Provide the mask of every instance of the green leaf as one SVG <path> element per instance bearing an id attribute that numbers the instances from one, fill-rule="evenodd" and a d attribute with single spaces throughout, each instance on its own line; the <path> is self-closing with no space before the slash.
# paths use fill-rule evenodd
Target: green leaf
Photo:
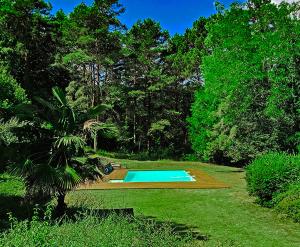
<path id="1" fill-rule="evenodd" d="M 108 109 L 112 108 L 111 107 L 110 105 L 102 104 L 100 105 L 98 105 L 88 110 L 87 115 L 90 117 L 96 117 L 102 114 L 102 113 Z"/>
<path id="2" fill-rule="evenodd" d="M 52 92 L 54 96 L 61 104 L 61 105 L 67 107 L 65 106 L 69 106 L 68 105 L 65 94 L 61 88 L 57 87 L 53 87 L 52 90 Z"/>

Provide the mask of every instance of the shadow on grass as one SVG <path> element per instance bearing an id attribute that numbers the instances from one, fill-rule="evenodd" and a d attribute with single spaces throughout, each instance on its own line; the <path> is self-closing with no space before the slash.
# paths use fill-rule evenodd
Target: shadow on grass
<path id="1" fill-rule="evenodd" d="M 25 203 L 23 197 L 19 196 L 10 195 L 6 195 L 0 194 L 0 231 L 6 230 L 8 226 L 9 228 L 9 218 L 8 214 L 11 213 L 16 219 L 21 220 L 27 219 L 31 217 L 32 217 L 33 210 L 34 206 Z"/>
<path id="2" fill-rule="evenodd" d="M 195 240 L 205 241 L 209 240 L 209 236 L 200 233 L 197 227 L 193 227 L 171 221 L 161 221 L 154 217 L 150 216 L 140 216 L 134 217 L 134 208 L 106 209 L 88 209 L 84 207 L 72 207 L 67 209 L 66 216 L 67 214 L 68 219 L 74 219 L 74 220 L 78 219 L 78 215 L 82 214 L 83 216 L 87 213 L 96 217 L 104 218 L 115 215 L 125 217 L 130 221 L 132 221 L 135 219 L 140 220 L 154 226 L 155 229 L 160 229 L 167 225 L 171 228 L 173 233 L 178 235 L 180 237 L 184 238 L 188 236 Z"/>
<path id="3" fill-rule="evenodd" d="M 78 216 L 83 215 L 83 216 L 87 214 L 90 215 L 101 218 L 106 218 L 113 215 L 120 216 L 128 218 L 133 218 L 134 216 L 134 212 L 133 208 L 128 208 L 108 209 L 88 209 L 84 207 L 70 207 L 66 209 L 65 216 L 66 216 L 70 219 L 74 219 L 74 220 L 78 218 Z"/>
<path id="4" fill-rule="evenodd" d="M 197 228 L 171 221 L 163 221 L 159 220 L 154 217 L 138 216 L 134 218 L 134 212 L 133 208 L 104 209 L 88 209 L 84 207 L 69 207 L 65 212 L 64 217 L 74 222 L 82 217 L 84 218 L 86 215 L 90 215 L 104 219 L 110 216 L 115 216 L 126 217 L 129 221 L 140 220 L 144 222 L 148 223 L 157 229 L 163 228 L 166 225 L 170 227 L 174 233 L 183 238 L 188 236 L 195 240 L 207 241 L 209 237 L 200 233 Z M 14 217 L 19 221 L 30 219 L 33 215 L 34 209 L 36 206 L 31 204 L 25 203 L 24 199 L 20 196 L 0 195 L 0 232 L 7 230 L 10 226 L 9 218 L 8 213 L 12 213 L 13 217 Z M 53 215 L 53 219 L 61 218 Z"/>
<path id="5" fill-rule="evenodd" d="M 162 227 L 167 224 L 168 225 L 169 225 L 174 233 L 181 237 L 191 236 L 193 238 L 191 239 L 205 241 L 209 240 L 209 236 L 200 233 L 198 228 L 197 227 L 189 226 L 175 222 L 171 221 L 163 221 L 157 219 L 157 218 L 150 216 L 146 216 L 148 217 L 143 216 L 142 219 L 148 221 L 153 224 L 158 228 Z"/>

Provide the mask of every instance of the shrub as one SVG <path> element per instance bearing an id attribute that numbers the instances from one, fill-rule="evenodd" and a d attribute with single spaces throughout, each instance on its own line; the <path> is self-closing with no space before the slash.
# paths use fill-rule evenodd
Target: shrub
<path id="1" fill-rule="evenodd" d="M 182 159 L 185 161 L 199 161 L 199 157 L 195 154 L 185 154 Z"/>
<path id="2" fill-rule="evenodd" d="M 300 155 L 290 155 L 283 153 L 271 153 L 269 154 L 263 155 L 254 160 L 246 169 L 246 178 L 248 185 L 248 189 L 251 195 L 257 196 L 259 203 L 265 206 L 274 206 L 273 198 L 280 193 L 284 192 L 288 189 L 289 185 L 300 179 Z"/>
<path id="3" fill-rule="evenodd" d="M 296 222 L 300 222 L 300 182 L 297 183 L 292 185 L 291 185 L 287 191 L 278 195 L 273 201 L 277 204 L 275 208 L 281 213 L 291 218 Z"/>
<path id="4" fill-rule="evenodd" d="M 11 217 L 11 229 L 0 236 L 0 246 L 6 247 L 15 246 L 13 247 L 24 246 L 70 246 L 74 247 L 81 246 L 103 246 L 107 247 L 111 246 L 118 247 L 145 247 L 149 246 L 156 247 L 164 246 L 169 247 L 192 246 L 190 240 L 192 240 L 188 234 L 185 236 L 180 236 L 174 232 L 168 224 L 158 225 L 153 221 L 141 219 L 129 219 L 125 217 L 117 216 L 111 216 L 104 219 L 92 214 L 86 214 L 83 216 L 77 217 L 75 221 L 68 219 L 53 222 L 46 217 L 43 221 L 38 220 L 35 215 L 31 221 L 23 221 L 19 222 Z"/>
<path id="5" fill-rule="evenodd" d="M 139 152 L 135 153 L 114 152 L 110 152 L 103 150 L 98 150 L 97 153 L 98 155 L 103 156 L 110 158 L 121 159 L 126 159 L 144 161 L 153 160 L 151 161 L 166 159 L 171 158 L 174 160 L 178 159 L 180 156 L 180 154 L 176 154 L 169 149 L 165 148 L 167 149 L 156 150 L 150 152 L 144 151 Z"/>

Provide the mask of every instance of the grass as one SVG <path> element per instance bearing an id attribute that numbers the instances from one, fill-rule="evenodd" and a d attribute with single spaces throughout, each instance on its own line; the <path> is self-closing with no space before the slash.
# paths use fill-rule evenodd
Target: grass
<path id="1" fill-rule="evenodd" d="M 192 228 L 196 228 L 200 233 L 208 236 L 207 246 L 215 246 L 217 242 L 226 243 L 230 242 L 237 246 L 299 246 L 300 242 L 300 226 L 290 221 L 279 218 L 278 214 L 272 210 L 261 207 L 254 202 L 254 198 L 249 197 L 246 189 L 245 174 L 242 169 L 213 165 L 191 162 L 179 162 L 165 161 L 147 162 L 119 160 L 123 164 L 130 169 L 141 168 L 154 169 L 165 168 L 188 168 L 199 169 L 230 185 L 231 189 L 201 190 L 164 189 L 154 190 L 125 190 L 103 191 L 80 191 L 71 193 L 67 199 L 70 204 L 84 203 L 88 206 L 93 207 L 132 207 L 135 209 L 135 213 L 155 218 L 160 221 L 170 221 L 185 225 Z"/>
<path id="2" fill-rule="evenodd" d="M 7 174 L 0 174 L 0 195 L 13 196 L 23 196 L 25 191 L 22 183 L 20 180 Z"/>
<path id="3" fill-rule="evenodd" d="M 6 174 L 0 174 L 0 229 L 7 226 L 7 213 L 12 212 L 19 218 L 22 219 L 26 218 L 29 214 L 30 211 L 32 211 L 32 208 L 29 208 L 25 205 L 21 205 L 21 202 L 25 192 L 24 189 L 23 182 L 18 179 L 14 177 L 12 177 Z"/>
<path id="4" fill-rule="evenodd" d="M 40 246 L 46 247 L 61 246 L 71 247 L 97 246 L 110 247 L 108 246 L 121 247 L 160 247 L 162 243 L 167 247 L 183 247 L 192 246 L 192 237 L 188 235 L 182 236 L 173 232 L 171 227 L 167 224 L 163 225 L 158 225 L 152 222 L 141 219 L 135 219 L 111 215 L 106 218 L 100 218 L 87 212 L 82 215 L 78 216 L 74 219 L 65 219 L 61 221 L 53 221 L 46 218 L 44 221 L 40 221 L 38 217 L 34 216 L 32 220 L 28 221 L 15 222 L 10 230 L 4 233 L 0 240 L 0 246 L 7 247 Z"/>
<path id="5" fill-rule="evenodd" d="M 162 168 L 166 169 L 171 168 L 181 169 L 186 168 L 199 169 L 206 172 L 221 181 L 230 185 L 231 189 L 210 189 L 204 190 L 174 189 L 120 190 L 98 191 L 77 191 L 70 193 L 67 197 L 68 204 L 72 207 L 84 206 L 88 208 L 116 208 L 133 207 L 136 215 L 152 219 L 159 223 L 168 222 L 180 231 L 186 231 L 191 230 L 199 232 L 201 246 L 278 246 L 282 247 L 286 246 L 293 247 L 300 246 L 300 228 L 298 224 L 286 219 L 281 218 L 275 211 L 261 207 L 254 202 L 254 198 L 250 197 L 246 190 L 245 174 L 242 169 L 192 162 L 156 161 L 139 161 L 117 160 L 128 168 L 133 169 L 138 168 L 157 169 Z M 1 185 L 0 191 L 6 187 Z"/>

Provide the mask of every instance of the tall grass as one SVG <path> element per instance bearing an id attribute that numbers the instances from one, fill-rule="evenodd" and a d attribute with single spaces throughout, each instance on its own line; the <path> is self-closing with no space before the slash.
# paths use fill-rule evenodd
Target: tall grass
<path id="1" fill-rule="evenodd" d="M 10 222 L 11 226 L 9 230 L 2 234 L 0 238 L 0 246 L 6 247 L 41 246 L 64 246 L 71 247 L 88 246 L 119 247 L 146 247 L 150 246 L 155 247 L 168 247 L 193 246 L 191 235 L 179 236 L 168 224 L 159 225 L 152 221 L 134 218 L 130 218 L 113 215 L 106 218 L 100 218 L 90 213 L 85 213 L 82 215 L 77 215 L 75 219 L 66 218 L 52 221 L 50 216 L 45 215 L 42 220 L 36 215 L 30 220 L 18 221 L 10 215 Z"/>

